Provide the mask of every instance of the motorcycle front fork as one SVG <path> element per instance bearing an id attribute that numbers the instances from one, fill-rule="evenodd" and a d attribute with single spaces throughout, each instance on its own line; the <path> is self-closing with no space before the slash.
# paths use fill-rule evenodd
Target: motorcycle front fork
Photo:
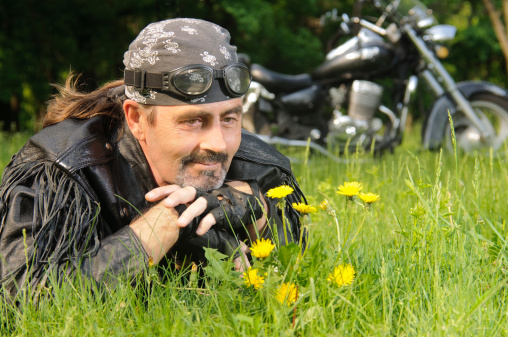
<path id="1" fill-rule="evenodd" d="M 430 71 L 426 70 L 422 73 L 423 77 L 438 97 L 448 92 L 458 108 L 471 122 L 480 132 L 484 139 L 490 139 L 493 135 L 480 119 L 468 101 L 460 91 L 452 77 L 449 74 L 441 63 L 427 47 L 425 43 L 413 30 L 409 25 L 405 26 L 405 30 L 412 41 L 418 49 L 430 68 L 437 74 L 438 78 L 437 80 Z M 445 85 L 446 91 L 441 85 L 438 80 L 438 79 Z"/>

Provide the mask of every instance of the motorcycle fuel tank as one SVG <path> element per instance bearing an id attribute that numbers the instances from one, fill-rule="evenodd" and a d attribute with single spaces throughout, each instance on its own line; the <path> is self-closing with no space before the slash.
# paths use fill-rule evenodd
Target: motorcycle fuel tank
<path id="1" fill-rule="evenodd" d="M 312 78 L 316 80 L 346 79 L 353 78 L 359 78 L 381 70 L 390 67 L 393 57 L 393 52 L 389 47 L 380 37 L 371 32 L 361 30 L 358 36 L 351 39 L 342 45 L 330 52 L 325 63 L 319 66 L 312 74 Z"/>

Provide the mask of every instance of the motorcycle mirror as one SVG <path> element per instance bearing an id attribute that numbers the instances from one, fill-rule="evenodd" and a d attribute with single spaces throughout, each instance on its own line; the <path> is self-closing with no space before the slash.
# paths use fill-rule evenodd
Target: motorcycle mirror
<path id="1" fill-rule="evenodd" d="M 350 30 L 348 24 L 344 22 L 343 21 L 340 25 L 340 26 L 342 30 L 345 34 L 349 34 L 350 32 Z"/>

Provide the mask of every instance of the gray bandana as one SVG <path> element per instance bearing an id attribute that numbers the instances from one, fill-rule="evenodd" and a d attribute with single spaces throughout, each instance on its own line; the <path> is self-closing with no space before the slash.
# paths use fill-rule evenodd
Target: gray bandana
<path id="1" fill-rule="evenodd" d="M 159 73 L 165 71 L 170 71 L 179 67 L 195 64 L 204 64 L 216 69 L 220 69 L 232 63 L 237 63 L 236 47 L 230 44 L 230 35 L 227 30 L 215 24 L 203 20 L 182 18 L 184 19 L 172 19 L 150 24 L 142 30 L 135 40 L 130 44 L 129 49 L 124 55 L 124 64 L 127 69 L 132 70 L 140 68 L 147 72 Z M 200 104 L 223 101 L 231 98 L 216 78 L 210 90 L 205 95 L 195 98 L 185 98 L 171 93 L 147 89 L 140 91 L 136 90 L 134 86 L 125 86 L 125 95 L 136 102 L 152 105 L 167 105 Z"/>

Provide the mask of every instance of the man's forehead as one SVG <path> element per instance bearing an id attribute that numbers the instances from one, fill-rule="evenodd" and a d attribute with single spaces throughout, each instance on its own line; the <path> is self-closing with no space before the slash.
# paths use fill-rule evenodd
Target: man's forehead
<path id="1" fill-rule="evenodd" d="M 207 115 L 218 115 L 220 116 L 228 114 L 241 114 L 243 109 L 240 98 L 234 100 L 226 101 L 206 104 L 196 105 L 188 105 L 166 106 L 157 106 L 157 110 L 160 112 L 171 114 L 176 117 L 188 115 L 204 116 Z"/>

